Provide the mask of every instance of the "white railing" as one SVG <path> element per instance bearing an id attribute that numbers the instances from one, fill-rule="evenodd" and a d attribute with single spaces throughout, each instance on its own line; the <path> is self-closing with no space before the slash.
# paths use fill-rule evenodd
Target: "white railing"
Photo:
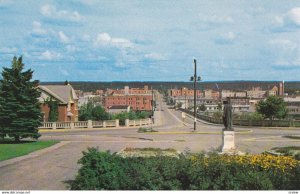
<path id="1" fill-rule="evenodd" d="M 87 128 L 88 126 L 88 121 L 76 121 L 78 122 L 74 122 L 74 128 Z"/>
<path id="2" fill-rule="evenodd" d="M 68 122 L 43 122 L 39 129 L 66 129 L 85 128 L 104 128 L 108 127 L 115 128 L 120 127 L 119 120 L 113 120 L 99 121 L 95 121 L 90 120 L 86 121 Z M 123 127 L 131 127 L 147 125 L 151 125 L 152 123 L 151 119 L 147 119 L 133 120 L 126 119 L 125 122 L 125 126 L 120 126 Z"/>

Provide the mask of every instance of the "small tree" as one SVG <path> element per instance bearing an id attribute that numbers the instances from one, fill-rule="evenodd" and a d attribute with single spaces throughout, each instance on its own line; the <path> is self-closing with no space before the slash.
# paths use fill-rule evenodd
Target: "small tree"
<path id="1" fill-rule="evenodd" d="M 51 122 L 56 122 L 58 119 L 58 102 L 53 100 L 51 97 L 50 99 L 46 99 L 45 102 L 48 106 L 50 110 L 49 109 L 49 114 L 48 121 Z"/>
<path id="2" fill-rule="evenodd" d="M 256 106 L 256 111 L 264 116 L 264 118 L 268 118 L 271 120 L 273 120 L 275 118 L 282 119 L 286 117 L 288 112 L 287 107 L 286 109 L 286 104 L 283 99 L 283 98 L 276 96 L 269 96 L 267 99 L 263 100 L 260 101 Z"/>
<path id="3" fill-rule="evenodd" d="M 33 71 L 30 69 L 26 71 L 23 71 L 24 65 L 22 62 L 22 57 L 14 57 L 13 59 L 11 68 L 3 68 L 2 75 L 2 80 L 0 80 L 0 136 L 4 137 L 6 135 L 15 139 L 15 141 L 19 141 L 20 139 L 30 137 L 36 139 L 41 136 L 38 132 L 38 127 L 40 126 L 42 118 L 39 101 L 40 93 L 37 88 L 39 82 L 37 80 L 33 81 L 29 81 L 32 79 Z"/>
<path id="4" fill-rule="evenodd" d="M 199 107 L 199 110 L 202 111 L 206 111 L 207 107 L 203 104 L 202 103 Z"/>
<path id="5" fill-rule="evenodd" d="M 182 102 L 178 102 L 175 106 L 177 108 L 182 108 L 183 103 Z"/>
<path id="6" fill-rule="evenodd" d="M 89 103 L 85 104 L 80 108 L 79 113 L 79 120 L 83 121 L 90 120 L 109 120 L 111 116 L 109 115 L 111 114 L 107 113 L 103 107 L 99 105 L 96 105 L 92 102 L 87 102 Z"/>

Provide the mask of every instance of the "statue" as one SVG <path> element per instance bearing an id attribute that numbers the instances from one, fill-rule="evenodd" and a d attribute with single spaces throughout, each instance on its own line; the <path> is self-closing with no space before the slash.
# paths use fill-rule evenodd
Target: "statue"
<path id="1" fill-rule="evenodd" d="M 230 100 L 228 97 L 226 101 L 223 101 L 224 106 L 223 115 L 223 121 L 224 127 L 225 125 L 224 131 L 233 131 L 232 122 L 232 105 L 230 104 Z"/>

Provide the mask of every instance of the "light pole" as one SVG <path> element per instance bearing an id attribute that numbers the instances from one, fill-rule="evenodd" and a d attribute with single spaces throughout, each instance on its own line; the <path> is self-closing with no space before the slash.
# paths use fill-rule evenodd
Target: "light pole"
<path id="1" fill-rule="evenodd" d="M 197 78 L 197 71 L 196 73 L 197 68 L 196 59 L 194 59 L 194 76 L 191 76 L 191 77 L 190 81 L 194 81 L 194 132 L 196 129 L 196 83 L 197 81 L 201 81 L 201 79 L 199 75 Z"/>

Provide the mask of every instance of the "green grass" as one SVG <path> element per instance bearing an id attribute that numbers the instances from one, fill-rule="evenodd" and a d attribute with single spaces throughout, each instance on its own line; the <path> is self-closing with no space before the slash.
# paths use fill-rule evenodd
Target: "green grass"
<path id="1" fill-rule="evenodd" d="M 9 159 L 16 157 L 25 155 L 34 151 L 42 149 L 53 145 L 59 142 L 57 141 L 20 141 L 19 143 L 11 142 L 13 141 L 9 141 L 5 140 L 7 141 L 0 141 L 0 161 L 6 160 Z"/>

